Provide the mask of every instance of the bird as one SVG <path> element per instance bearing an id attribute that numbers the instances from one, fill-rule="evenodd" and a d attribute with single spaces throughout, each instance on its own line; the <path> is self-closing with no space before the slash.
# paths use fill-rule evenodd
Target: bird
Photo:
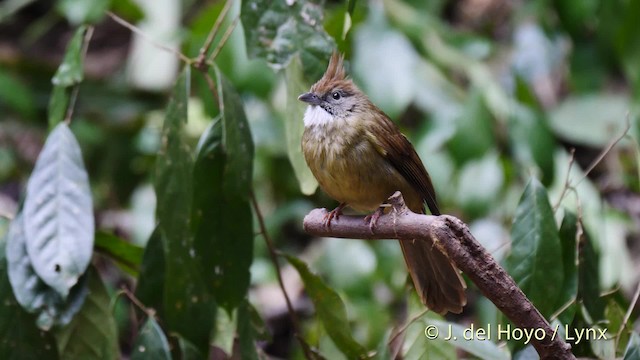
<path id="1" fill-rule="evenodd" d="M 409 209 L 416 213 L 426 213 L 425 203 L 432 215 L 440 215 L 432 181 L 421 160 L 411 143 L 399 130 L 393 121 L 368 98 L 346 74 L 344 67 L 344 57 L 337 52 L 333 52 L 324 75 L 308 91 L 297 98 L 308 105 L 304 113 L 304 129 L 301 141 L 302 152 L 307 164 L 322 190 L 340 204 L 325 217 L 325 226 L 330 227 L 332 221 L 339 218 L 344 208 L 348 206 L 356 211 L 372 213 L 365 218 L 373 232 L 377 219 L 383 214 L 385 201 L 396 191 L 401 192 Z M 401 238 L 400 244 L 406 265 L 415 288 L 423 304 L 430 310 L 443 315 L 448 312 L 460 314 L 466 304 L 465 283 L 457 268 L 443 251 L 424 241 Z"/>

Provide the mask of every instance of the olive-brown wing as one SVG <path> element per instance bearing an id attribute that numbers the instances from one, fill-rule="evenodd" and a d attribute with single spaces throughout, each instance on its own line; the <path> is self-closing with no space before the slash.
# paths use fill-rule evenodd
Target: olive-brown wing
<path id="1" fill-rule="evenodd" d="M 381 155 L 386 158 L 389 162 L 413 187 L 420 195 L 433 215 L 440 215 L 433 185 L 430 177 L 414 148 L 407 138 L 401 133 L 393 122 L 385 115 L 381 111 L 377 120 L 368 124 L 367 135 L 370 141 Z"/>

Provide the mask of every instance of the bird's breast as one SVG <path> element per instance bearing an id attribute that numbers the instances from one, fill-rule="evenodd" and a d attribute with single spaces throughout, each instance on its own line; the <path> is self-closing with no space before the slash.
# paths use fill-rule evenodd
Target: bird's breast
<path id="1" fill-rule="evenodd" d="M 372 145 L 367 139 L 363 131 L 356 126 L 351 126 L 334 121 L 330 124 L 306 127 L 302 139 L 302 148 L 306 161 L 321 187 L 328 195 L 338 201 L 347 203 L 353 208 L 363 211 L 373 211 L 394 192 L 399 189 L 406 197 L 411 190 L 406 181 L 393 167 Z"/>

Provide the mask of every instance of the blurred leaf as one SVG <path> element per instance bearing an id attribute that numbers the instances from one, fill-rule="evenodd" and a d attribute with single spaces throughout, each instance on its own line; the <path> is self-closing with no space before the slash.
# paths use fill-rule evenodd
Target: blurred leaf
<path id="1" fill-rule="evenodd" d="M 598 147 L 604 146 L 620 134 L 624 127 L 626 115 L 631 109 L 631 104 L 628 96 L 613 94 L 591 94 L 593 95 L 576 96 L 568 98 L 550 113 L 550 127 L 559 137 L 577 144 Z"/>
<path id="2" fill-rule="evenodd" d="M 519 107 L 509 119 L 508 124 L 510 141 L 516 157 L 523 165 L 528 166 L 535 164 L 542 170 L 541 176 L 543 184 L 548 185 L 554 180 L 554 157 L 555 141 L 552 134 L 542 116 L 523 107 Z"/>
<path id="3" fill-rule="evenodd" d="M 11 225 L 7 243 L 6 254 L 8 265 L 8 272 L 14 295 L 21 306 L 29 312 L 39 314 L 37 321 L 38 326 L 44 330 L 48 330 L 54 325 L 65 325 L 69 323 L 74 315 L 80 310 L 88 292 L 86 281 L 86 276 L 82 276 L 76 285 L 71 288 L 69 296 L 65 299 L 52 288 L 47 285 L 38 277 L 33 268 L 27 252 L 22 213 L 18 213 Z"/>
<path id="4" fill-rule="evenodd" d="M 193 176 L 194 196 L 192 223 L 194 238 L 194 246 L 199 257 L 204 276 L 207 284 L 216 298 L 216 302 L 229 311 L 237 307 L 246 295 L 250 282 L 250 268 L 253 257 L 253 233 L 252 214 L 248 200 L 236 196 L 232 193 L 225 191 L 225 184 L 237 181 L 237 178 L 225 175 L 224 170 L 229 160 L 228 149 L 222 145 L 222 122 L 218 119 L 212 122 L 200 139 Z"/>
<path id="5" fill-rule="evenodd" d="M 577 300 L 578 284 L 578 272 L 577 261 L 578 257 L 577 244 L 577 217 L 571 212 L 565 209 L 564 217 L 559 230 L 559 238 L 561 243 L 564 273 L 564 277 L 563 284 L 561 288 L 561 293 L 556 304 L 556 308 L 560 309 L 569 302 Z M 576 311 L 576 305 L 574 304 L 562 312 L 558 318 L 562 324 L 570 323 Z"/>
<path id="6" fill-rule="evenodd" d="M 355 31 L 354 55 L 352 69 L 352 73 L 362 84 L 372 102 L 386 113 L 393 119 L 398 118 L 415 97 L 418 84 L 417 72 L 419 63 L 419 55 L 407 38 L 388 24 L 381 7 L 373 3 L 370 7 L 370 14 L 366 22 Z"/>
<path id="7" fill-rule="evenodd" d="M 312 301 L 316 310 L 317 318 L 321 321 L 329 336 L 335 344 L 348 358 L 352 359 L 367 358 L 367 352 L 365 348 L 361 345 L 352 337 L 349 325 L 345 306 L 338 294 L 324 283 L 321 278 L 311 272 L 305 263 L 298 259 L 289 255 L 285 255 L 286 259 L 296 268 L 305 286 L 305 289 Z"/>
<path id="8" fill-rule="evenodd" d="M 285 131 L 287 143 L 287 152 L 292 166 L 299 183 L 301 192 L 306 195 L 310 195 L 314 193 L 318 187 L 318 183 L 306 163 L 301 148 L 301 140 L 304 129 L 304 124 L 303 119 L 306 106 L 301 102 L 297 100 L 297 97 L 308 89 L 304 82 L 301 63 L 298 55 L 295 55 L 288 65 L 285 72 L 287 83 L 287 95 L 286 106 Z"/>
<path id="9" fill-rule="evenodd" d="M 592 321 L 596 322 L 604 318 L 604 302 L 600 295 L 600 261 L 599 256 L 594 248 L 591 237 L 584 231 L 578 241 L 578 301 L 581 301 L 588 312 L 589 317 Z"/>
<path id="10" fill-rule="evenodd" d="M 475 325 L 476 323 L 472 323 L 471 326 L 465 326 L 449 322 L 446 322 L 433 319 L 428 319 L 427 323 L 437 326 L 440 336 L 446 337 L 450 335 L 459 341 L 450 342 L 455 346 L 470 354 L 474 355 L 481 359 L 498 360 L 502 359 L 507 360 L 511 358 L 509 352 L 503 347 L 489 340 L 491 337 L 493 329 L 485 327 L 487 325 Z M 465 329 L 469 329 L 473 325 L 472 338 L 468 340 L 464 337 L 469 335 L 469 331 L 465 333 Z M 487 331 L 483 335 L 479 332 L 474 332 L 482 328 Z M 427 342 L 432 341 L 425 338 Z"/>
<path id="11" fill-rule="evenodd" d="M 423 317 L 424 321 L 416 321 L 405 330 L 405 338 L 403 348 L 403 359 L 408 360 L 439 359 L 437 360 L 454 360 L 458 358 L 452 341 L 445 341 L 444 338 L 448 333 L 440 333 L 437 339 L 427 339 L 425 335 L 425 330 L 428 322 L 432 321 L 432 319 Z M 433 316 L 430 313 L 427 317 Z"/>
<path id="12" fill-rule="evenodd" d="M 636 360 L 640 359 L 640 337 L 637 332 L 633 331 L 624 354 L 624 360 Z"/>
<path id="13" fill-rule="evenodd" d="M 57 0 L 56 9 L 73 25 L 92 23 L 98 23 L 105 15 L 105 11 L 110 7 L 111 0 Z"/>
<path id="14" fill-rule="evenodd" d="M 333 40 L 325 31 L 323 27 L 323 0 L 280 1 L 258 0 L 242 1 L 241 18 L 245 32 L 247 51 L 250 57 L 260 57 L 266 59 L 271 66 L 278 70 L 284 68 L 295 54 L 299 55 L 304 75 L 308 79 L 318 79 L 324 71 L 324 67 L 335 45 Z"/>
<path id="15" fill-rule="evenodd" d="M 163 308 L 165 321 L 169 329 L 180 334 L 195 345 L 203 354 L 208 353 L 208 344 L 215 313 L 215 306 L 199 270 L 190 229 L 190 215 L 192 203 L 192 179 L 193 161 L 189 147 L 183 139 L 184 126 L 187 120 L 187 107 L 190 88 L 190 69 L 187 65 L 177 80 L 167 108 L 162 134 L 163 145 L 156 161 L 156 169 L 155 188 L 158 201 L 157 216 L 160 231 L 165 240 L 165 275 Z"/>
<path id="16" fill-rule="evenodd" d="M 88 281 L 89 293 L 81 310 L 67 326 L 57 329 L 55 335 L 61 359 L 86 359 L 90 358 L 103 359 L 115 359 L 119 355 L 115 320 L 111 312 L 110 297 L 100 277 L 95 269 L 89 269 L 88 274 Z"/>
<path id="17" fill-rule="evenodd" d="M 466 163 L 460 171 L 459 176 L 459 182 L 456 194 L 459 203 L 463 206 L 465 211 L 477 216 L 485 213 L 491 209 L 496 203 L 503 188 L 504 181 L 504 171 L 499 157 L 496 152 L 490 151 L 483 158 Z"/>
<path id="18" fill-rule="evenodd" d="M 109 256 L 127 272 L 131 275 L 137 276 L 144 252 L 144 249 L 129 242 L 115 235 L 102 231 L 98 231 L 95 235 L 95 249 Z"/>
<path id="19" fill-rule="evenodd" d="M 145 248 L 140 268 L 135 294 L 136 296 L 146 307 L 154 309 L 160 318 L 164 318 L 164 307 L 163 302 L 165 289 L 164 291 L 166 275 L 166 263 L 164 250 L 166 241 L 159 227 L 156 227 L 149 239 Z"/>
<path id="20" fill-rule="evenodd" d="M 25 312 L 16 301 L 12 291 L 12 287 L 9 280 L 7 265 L 5 258 L 5 244 L 4 236 L 0 235 L 0 359 L 23 360 L 35 360 L 50 359 L 54 360 L 58 358 L 56 349 L 55 340 L 49 332 L 43 331 L 38 329 L 35 324 L 35 317 Z"/>
<path id="21" fill-rule="evenodd" d="M 178 336 L 178 340 L 180 353 L 180 359 L 185 360 L 201 360 L 207 357 L 203 356 L 199 349 L 198 349 L 191 343 L 180 336 Z"/>
<path id="22" fill-rule="evenodd" d="M 80 26 L 76 31 L 69 43 L 65 52 L 64 58 L 52 79 L 53 89 L 50 97 L 48 113 L 49 128 L 53 129 L 57 124 L 63 120 L 66 114 L 70 99 L 70 87 L 79 83 L 83 80 L 84 69 L 83 66 L 83 46 L 87 30 L 87 26 Z M 63 2 L 68 0 L 59 0 Z"/>
<path id="23" fill-rule="evenodd" d="M 241 98 L 221 72 L 216 68 L 217 87 L 219 99 L 219 106 L 222 117 L 222 143 L 228 159 L 225 164 L 224 175 L 225 180 L 223 188 L 226 194 L 232 197 L 237 197 L 241 199 L 248 199 L 252 184 L 252 179 L 254 148 L 253 141 Z"/>
<path id="24" fill-rule="evenodd" d="M 564 273 L 562 258 L 562 250 L 553 212 L 549 203 L 546 190 L 536 178 L 531 178 L 524 191 L 516 210 L 512 227 L 512 248 L 511 253 L 506 260 L 506 269 L 516 282 L 520 288 L 534 304 L 543 316 L 547 317 L 555 311 L 558 299 L 562 292 Z"/>
<path id="25" fill-rule="evenodd" d="M 170 346 L 164 333 L 154 318 L 150 317 L 149 316 L 140 330 L 133 346 L 131 356 L 132 360 L 156 359 L 160 360 L 163 359 L 170 360 L 171 358 Z"/>
<path id="26" fill-rule="evenodd" d="M 131 23 L 136 23 L 143 19 L 145 15 L 141 9 L 134 0 L 106 0 L 111 2 L 111 10 L 118 15 Z"/>
<path id="27" fill-rule="evenodd" d="M 31 88 L 21 81 L 22 79 L 4 69 L 0 69 L 0 104 L 18 113 L 22 116 L 28 118 L 34 118 L 36 114 L 34 105 L 36 102 Z"/>
<path id="28" fill-rule="evenodd" d="M 613 338 L 612 334 L 616 334 L 620 331 L 620 337 L 615 338 L 616 344 L 616 352 L 620 354 L 624 345 L 628 343 L 633 330 L 629 323 L 625 324 L 625 328 L 622 332 L 620 330 L 623 325 L 626 310 L 622 308 L 618 302 L 613 299 L 608 299 L 605 310 L 605 318 L 607 322 L 606 330 L 608 338 Z"/>
<path id="29" fill-rule="evenodd" d="M 54 86 L 51 93 L 48 108 L 48 119 L 49 127 L 52 129 L 58 124 L 63 121 L 66 115 L 70 100 L 70 90 L 68 87 L 60 86 Z"/>
<path id="30" fill-rule="evenodd" d="M 215 337 L 210 345 L 218 348 L 226 354 L 232 355 L 236 335 L 237 323 L 237 311 L 234 311 L 228 312 L 221 312 L 216 316 L 215 329 Z"/>
<path id="31" fill-rule="evenodd" d="M 87 28 L 86 26 L 80 26 L 75 32 L 66 49 L 63 61 L 59 66 L 52 80 L 52 84 L 55 86 L 69 87 L 80 83 L 83 79 L 83 56 L 82 52 L 83 48 L 83 42 Z M 81 3 L 96 2 L 92 0 L 82 0 L 78 1 L 72 0 L 59 0 L 59 4 L 64 3 Z M 99 2 L 106 0 L 98 0 Z"/>
<path id="32" fill-rule="evenodd" d="M 40 278 L 59 293 L 63 299 L 67 297 L 70 288 L 76 284 L 79 278 L 85 271 L 91 259 L 94 239 L 94 223 L 93 208 L 88 176 L 83 163 L 81 150 L 73 134 L 65 123 L 60 123 L 50 134 L 39 156 L 27 185 L 27 194 L 24 204 L 24 225 L 26 246 L 33 268 Z"/>
<path id="33" fill-rule="evenodd" d="M 482 94 L 475 88 L 470 95 L 467 101 L 462 114 L 456 120 L 456 132 L 452 139 L 449 139 L 448 148 L 457 164 L 461 165 L 470 160 L 481 158 L 491 149 L 495 146 L 495 141 L 492 128 L 493 124 L 493 119 L 491 114 L 485 105 Z"/>

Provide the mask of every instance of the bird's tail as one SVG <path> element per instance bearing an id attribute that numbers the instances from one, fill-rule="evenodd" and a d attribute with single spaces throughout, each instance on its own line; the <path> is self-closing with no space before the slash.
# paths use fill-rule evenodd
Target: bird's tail
<path id="1" fill-rule="evenodd" d="M 465 283 L 455 266 L 444 253 L 430 242 L 411 240 L 399 240 L 407 266 L 415 287 L 422 301 L 430 310 L 443 315 L 447 312 L 460 313 L 466 304 Z"/>

